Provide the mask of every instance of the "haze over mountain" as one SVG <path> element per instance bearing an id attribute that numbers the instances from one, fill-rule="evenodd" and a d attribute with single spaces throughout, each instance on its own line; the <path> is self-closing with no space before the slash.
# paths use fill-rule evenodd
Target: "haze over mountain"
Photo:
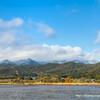
<path id="1" fill-rule="evenodd" d="M 39 63 L 38 62 L 33 60 L 29 58 L 28 59 L 16 61 L 15 62 L 16 65 L 38 65 Z"/>
<path id="2" fill-rule="evenodd" d="M 9 64 L 22 65 L 39 65 L 39 63 L 29 58 L 27 59 L 26 59 L 15 61 L 4 60 L 0 62 L 0 64 Z"/>
<path id="3" fill-rule="evenodd" d="M 33 60 L 29 58 L 28 59 L 24 59 L 16 61 L 5 60 L 1 61 L 0 60 L 0 64 L 8 64 L 21 65 L 37 65 L 41 64 L 54 63 L 62 64 L 68 62 L 82 63 L 87 64 L 94 64 L 98 62 L 99 61 L 92 60 L 94 61 L 86 61 L 76 60 L 66 61 L 68 60 L 58 61 L 44 62 L 40 62 Z"/>
<path id="4" fill-rule="evenodd" d="M 0 64 L 16 64 L 14 62 L 7 60 L 2 60 L 4 61 L 0 61 Z"/>

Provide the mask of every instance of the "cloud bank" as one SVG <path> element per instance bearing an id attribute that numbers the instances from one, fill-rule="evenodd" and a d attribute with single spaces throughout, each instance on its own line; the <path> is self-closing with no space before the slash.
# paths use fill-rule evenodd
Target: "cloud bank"
<path id="1" fill-rule="evenodd" d="M 86 60 L 90 62 L 96 59 L 100 59 L 100 49 L 95 49 L 93 52 L 89 53 L 84 53 L 80 47 L 73 47 L 73 48 L 70 46 L 62 46 L 64 47 L 57 45 L 52 45 L 50 46 L 46 44 L 41 45 L 31 44 L 29 45 L 17 46 L 7 47 L 4 49 L 0 49 L 0 58 L 1 60 L 8 59 L 13 61 L 14 60 L 24 59 L 28 58 L 32 58 L 33 60 L 46 62 L 51 61 L 49 62 L 54 61 L 60 61 L 64 60 L 68 61 L 77 60 L 81 60 L 85 61 Z"/>

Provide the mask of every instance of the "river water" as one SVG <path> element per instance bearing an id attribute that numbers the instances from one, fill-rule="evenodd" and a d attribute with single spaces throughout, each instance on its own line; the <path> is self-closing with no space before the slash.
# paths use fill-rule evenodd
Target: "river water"
<path id="1" fill-rule="evenodd" d="M 16 85 L 0 85 L 0 100 L 100 100 L 100 86 L 69 86 L 71 85 L 66 86 L 62 86 L 46 85 L 40 85 L 32 86 Z"/>

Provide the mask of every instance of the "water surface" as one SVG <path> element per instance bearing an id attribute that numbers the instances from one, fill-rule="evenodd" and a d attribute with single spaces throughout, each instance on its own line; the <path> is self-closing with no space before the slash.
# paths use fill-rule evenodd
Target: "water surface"
<path id="1" fill-rule="evenodd" d="M 100 100 L 100 86 L 69 86 L 71 85 L 67 86 L 62 86 L 42 85 L 32 86 L 16 85 L 0 85 L 0 100 Z"/>

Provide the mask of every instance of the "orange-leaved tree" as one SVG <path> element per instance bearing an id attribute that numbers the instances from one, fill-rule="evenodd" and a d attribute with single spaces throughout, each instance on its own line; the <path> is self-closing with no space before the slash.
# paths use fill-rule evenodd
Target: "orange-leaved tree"
<path id="1" fill-rule="evenodd" d="M 66 78 L 65 79 L 66 84 L 67 83 L 71 83 L 73 81 L 68 77 Z"/>

